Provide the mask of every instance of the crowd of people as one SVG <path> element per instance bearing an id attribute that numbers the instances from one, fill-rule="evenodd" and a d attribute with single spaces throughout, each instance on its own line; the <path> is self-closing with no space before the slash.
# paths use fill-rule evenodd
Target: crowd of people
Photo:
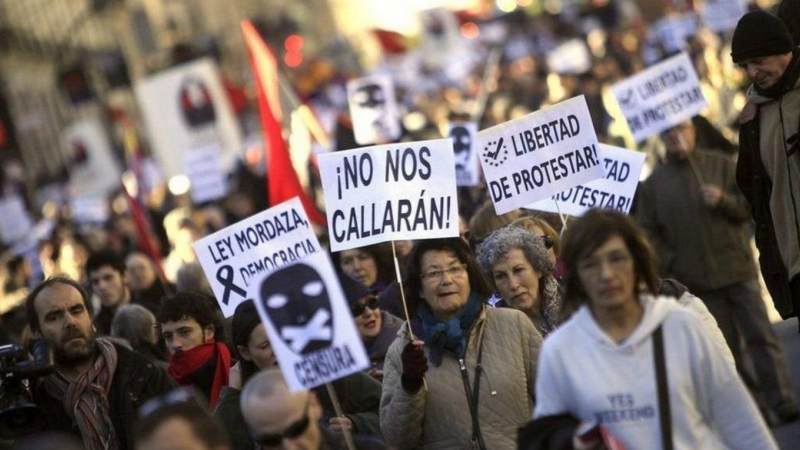
<path id="1" fill-rule="evenodd" d="M 482 186 L 459 189 L 461 236 L 378 244 L 330 254 L 371 367 L 312 390 L 290 391 L 253 300 L 240 303 L 231 318 L 225 320 L 191 245 L 198 239 L 266 208 L 263 177 L 243 165 L 232 178 L 232 194 L 218 203 L 194 207 L 179 197 L 168 202 L 154 193 L 148 206 L 159 255 L 147 254 L 129 214 L 120 211 L 102 228 L 81 228 L 60 216 L 50 238 L 40 245 L 36 262 L 19 256 L 8 260 L 4 292 L 19 297 L 18 305 L 3 312 L 0 340 L 32 352 L 43 341 L 52 347 L 52 366 L 31 375 L 29 390 L 36 413 L 28 406 L 13 424 L 0 416 L 0 444 L 16 448 L 148 449 L 357 448 L 503 449 L 600 448 L 614 440 L 629 449 L 778 448 L 770 429 L 800 419 L 784 354 L 766 313 L 751 243 L 754 234 L 761 271 L 776 308 L 785 318 L 800 314 L 800 37 L 800 2 L 783 0 L 775 16 L 759 9 L 743 15 L 730 39 L 703 31 L 688 39 L 688 50 L 713 101 L 707 114 L 684 121 L 642 144 L 652 156 L 652 173 L 640 184 L 631 214 L 595 209 L 575 219 L 524 209 L 498 215 Z M 522 54 L 507 47 L 480 125 L 481 129 L 580 94 L 586 95 L 599 140 L 624 146 L 627 137 L 616 132 L 604 98 L 606 88 L 670 52 L 635 28 L 618 1 L 592 12 L 605 34 L 604 49 L 584 75 L 548 73 L 542 59 L 558 38 L 587 35 L 566 17 L 545 14 L 534 19 L 516 16 L 510 23 L 508 43 L 522 43 Z M 446 85 L 438 90 L 398 96 L 426 117 L 425 126 L 405 131 L 404 140 L 424 139 L 438 134 L 437 124 L 457 113 L 467 93 Z M 354 147 L 346 116 L 335 123 L 339 149 Z M 395 252 L 402 279 L 394 271 Z M 742 111 L 732 111 L 738 97 Z"/>

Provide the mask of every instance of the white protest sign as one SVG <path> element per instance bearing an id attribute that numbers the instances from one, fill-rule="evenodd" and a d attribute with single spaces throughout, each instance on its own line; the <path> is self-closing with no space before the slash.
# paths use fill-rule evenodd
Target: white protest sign
<path id="1" fill-rule="evenodd" d="M 72 220 L 78 223 L 91 224 L 101 224 L 107 221 L 110 217 L 110 206 L 104 197 L 88 196 L 79 196 L 71 199 L 70 204 L 72 211 Z"/>
<path id="2" fill-rule="evenodd" d="M 392 81 L 390 77 L 382 75 L 375 75 L 351 80 L 347 83 L 348 101 L 351 114 L 356 142 L 362 145 L 393 141 L 397 139 L 401 134 L 399 114 Z"/>
<path id="3" fill-rule="evenodd" d="M 220 152 L 221 169 L 225 174 L 231 170 L 237 157 L 241 152 L 241 131 L 221 81 L 216 64 L 210 59 L 202 59 L 174 67 L 146 78 L 134 85 L 135 93 L 144 118 L 154 155 L 167 178 L 184 173 L 182 156 L 193 149 L 216 145 Z"/>
<path id="4" fill-rule="evenodd" d="M 183 155 L 185 171 L 190 180 L 191 192 L 191 196 L 194 203 L 199 204 L 224 197 L 228 192 L 228 187 L 226 177 L 222 170 L 218 146 L 210 146 L 191 150 Z"/>
<path id="5" fill-rule="evenodd" d="M 61 134 L 62 147 L 67 160 L 70 179 L 69 184 L 71 195 L 78 197 L 88 196 L 93 197 L 101 197 L 120 187 L 121 179 L 121 171 L 119 163 L 115 160 L 110 139 L 99 117 L 87 117 L 70 124 Z"/>
<path id="6" fill-rule="evenodd" d="M 475 138 L 477 131 L 477 124 L 473 122 L 453 122 L 449 124 L 449 130 L 448 135 L 452 141 L 455 163 L 457 186 L 475 186 L 479 184 L 480 178 L 480 165 L 477 152 L 474 146 Z"/>
<path id="7" fill-rule="evenodd" d="M 603 177 L 602 163 L 597 149 L 598 143 L 584 96 L 578 96 L 544 109 L 482 131 L 477 134 L 476 149 L 479 153 L 484 174 L 497 214 L 503 214 L 512 210 L 549 197 L 577 185 Z"/>
<path id="8" fill-rule="evenodd" d="M 10 245 L 25 237 L 34 225 L 21 196 L 17 194 L 11 194 L 4 197 L 0 198 L 0 237 L 5 245 Z"/>
<path id="9" fill-rule="evenodd" d="M 540 201 L 524 207 L 528 209 L 579 216 L 592 208 L 612 209 L 628 214 L 632 205 L 632 201 L 637 188 L 641 171 L 644 165 L 646 153 L 639 152 L 603 144 L 599 144 L 599 152 L 602 159 L 605 172 L 605 177 L 568 189 L 548 199 Z"/>
<path id="10" fill-rule="evenodd" d="M 199 261 L 225 317 L 232 316 L 238 304 L 245 300 L 248 288 L 259 275 L 274 270 L 319 251 L 321 247 L 311 227 L 305 211 L 297 197 L 293 199 L 261 212 L 196 241 L 193 245 Z"/>
<path id="11" fill-rule="evenodd" d="M 391 144 L 318 155 L 318 161 L 325 200 L 331 250 L 340 251 L 391 240 L 420 239 L 458 236 L 458 208 L 453 149 L 451 139 L 436 140 Z"/>
<path id="12" fill-rule="evenodd" d="M 704 0 L 702 7 L 702 14 L 703 20 L 707 27 L 713 31 L 718 33 L 722 33 L 735 28 L 740 18 L 748 12 L 746 0 Z"/>
<path id="13" fill-rule="evenodd" d="M 579 74 L 587 72 L 591 69 L 591 57 L 588 47 L 582 39 L 576 38 L 565 42 L 546 54 L 546 60 L 549 71 L 558 74 Z"/>
<path id="14" fill-rule="evenodd" d="M 672 127 L 697 114 L 708 106 L 707 102 L 702 92 L 697 75 L 687 54 L 681 53 L 638 74 L 612 86 L 612 91 L 626 119 L 634 138 L 638 142 Z"/>
<path id="15" fill-rule="evenodd" d="M 688 12 L 683 14 L 675 14 L 662 18 L 652 25 L 653 31 L 658 38 L 664 51 L 668 54 L 671 54 L 683 50 L 686 45 L 688 38 L 697 34 L 697 16 L 692 12 Z"/>
<path id="16" fill-rule="evenodd" d="M 253 299 L 268 335 L 270 343 L 291 391 L 312 388 L 367 368 L 370 363 L 329 257 L 326 252 L 320 252 L 258 277 L 251 285 L 247 297 Z"/>

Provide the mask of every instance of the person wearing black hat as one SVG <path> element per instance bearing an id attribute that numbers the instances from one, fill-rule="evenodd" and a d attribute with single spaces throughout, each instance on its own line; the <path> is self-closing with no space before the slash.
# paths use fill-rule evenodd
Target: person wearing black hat
<path id="1" fill-rule="evenodd" d="M 378 381 L 382 381 L 383 375 L 383 366 L 387 351 L 397 336 L 397 332 L 403 324 L 403 320 L 381 309 L 380 302 L 376 292 L 368 289 L 358 282 L 345 274 L 339 274 L 340 283 L 351 309 L 355 324 L 371 362 L 371 367 L 367 373 Z"/>
<path id="2" fill-rule="evenodd" d="M 764 11 L 754 11 L 743 16 L 739 21 L 733 35 L 731 56 L 734 63 L 744 70 L 753 84 L 747 91 L 748 102 L 740 117 L 740 151 L 737 166 L 737 185 L 750 204 L 752 214 L 756 222 L 755 237 L 759 250 L 762 273 L 776 308 L 783 318 L 794 317 L 800 313 L 800 150 L 798 132 L 800 121 L 800 49 L 795 47 L 790 32 L 781 20 Z M 791 384 L 776 382 L 772 393 L 767 392 L 767 400 L 783 421 L 796 420 L 799 416 Z"/>

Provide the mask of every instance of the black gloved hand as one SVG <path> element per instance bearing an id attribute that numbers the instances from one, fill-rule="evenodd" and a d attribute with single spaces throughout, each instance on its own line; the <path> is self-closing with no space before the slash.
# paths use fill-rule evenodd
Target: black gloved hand
<path id="1" fill-rule="evenodd" d="M 416 393 L 422 386 L 424 382 L 424 376 L 428 369 L 427 359 L 422 348 L 423 345 L 422 341 L 412 341 L 405 346 L 401 354 L 401 359 L 403 366 L 403 373 L 401 377 L 401 381 L 404 389 L 409 392 Z"/>

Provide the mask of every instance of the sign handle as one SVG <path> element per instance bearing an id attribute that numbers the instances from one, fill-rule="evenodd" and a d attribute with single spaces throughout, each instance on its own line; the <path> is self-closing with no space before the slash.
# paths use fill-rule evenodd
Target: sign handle
<path id="1" fill-rule="evenodd" d="M 405 297 L 402 279 L 400 270 L 399 263 L 396 252 L 395 244 L 394 240 L 391 241 L 393 254 L 394 263 L 396 274 L 396 278 L 400 289 L 401 297 L 407 325 L 407 328 L 411 339 L 416 341 L 410 322 L 410 318 Z M 423 387 L 426 392 L 428 391 L 428 387 L 425 378 L 423 378 Z"/>
<path id="2" fill-rule="evenodd" d="M 566 231 L 567 227 L 567 222 L 565 214 L 561 212 L 559 204 L 557 200 L 553 199 L 553 201 L 558 212 L 560 220 L 561 220 L 562 224 L 562 228 L 559 234 L 561 239 L 562 237 L 563 239 L 563 233 Z"/>
<path id="3" fill-rule="evenodd" d="M 325 385 L 334 407 L 335 412 L 337 417 L 345 418 L 345 417 L 342 411 L 339 401 L 338 397 L 331 383 L 327 382 Z M 348 450 L 356 450 L 352 438 L 350 431 L 344 428 L 343 427 L 342 431 Z"/>
<path id="4" fill-rule="evenodd" d="M 484 113 L 489 93 L 489 82 L 500 62 L 502 52 L 500 47 L 496 47 L 490 52 L 484 71 L 472 118 L 472 121 L 479 122 Z"/>

